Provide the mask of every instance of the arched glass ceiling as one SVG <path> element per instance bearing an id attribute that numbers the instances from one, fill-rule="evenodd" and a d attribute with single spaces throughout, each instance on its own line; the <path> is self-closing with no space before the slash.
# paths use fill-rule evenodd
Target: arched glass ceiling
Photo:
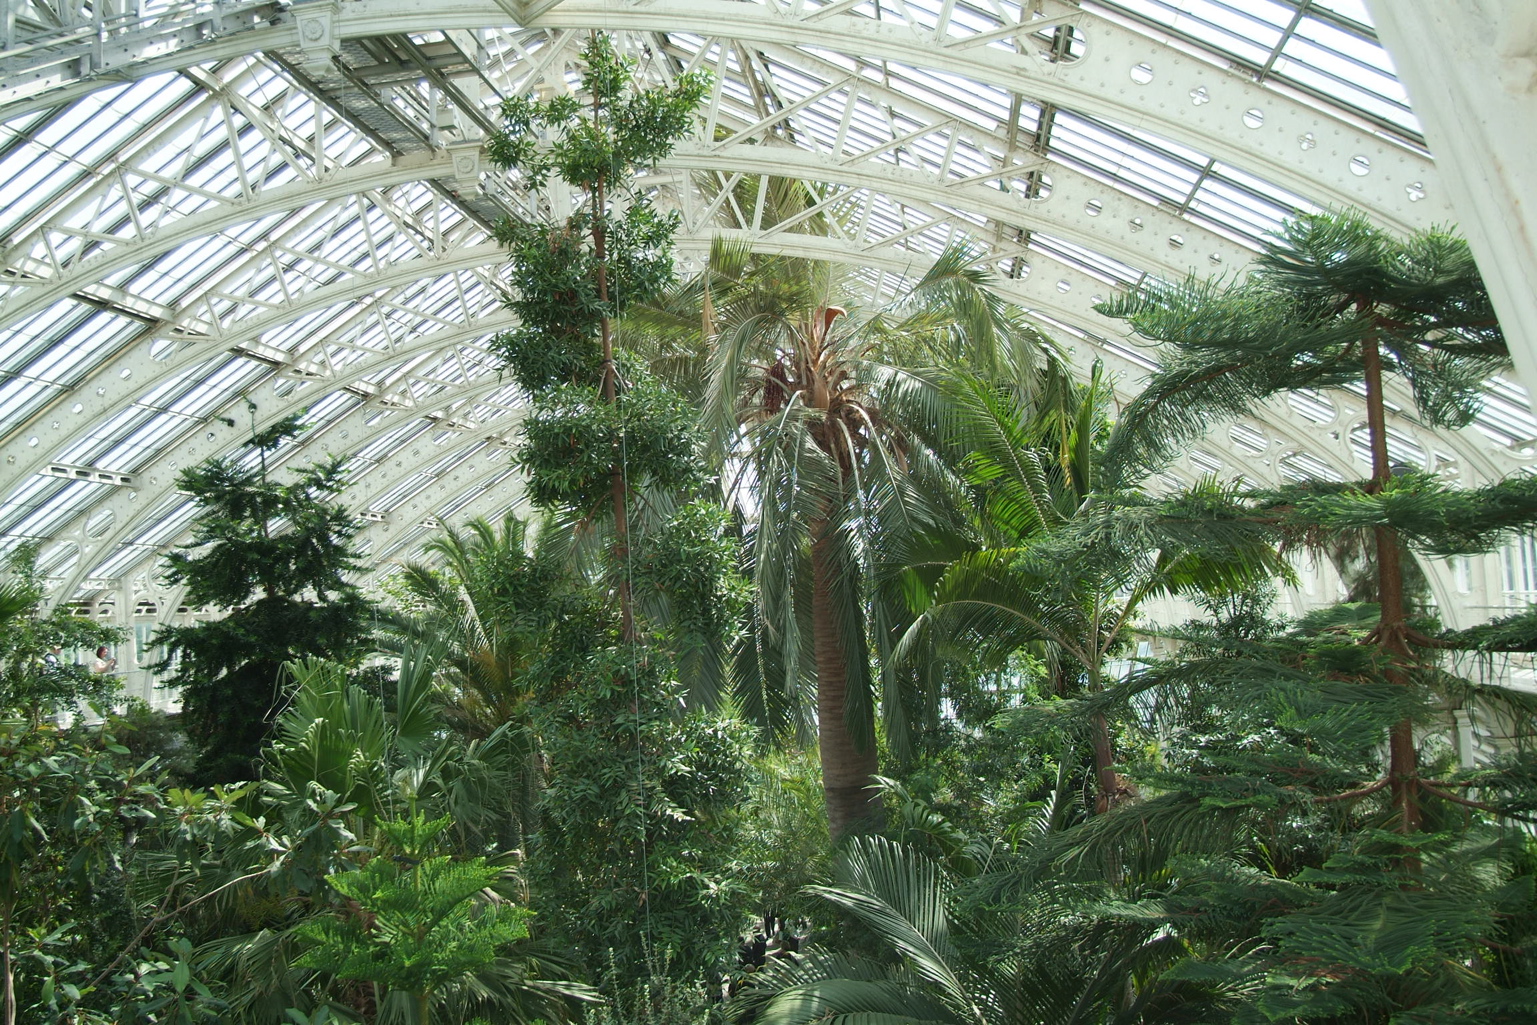
<path id="1" fill-rule="evenodd" d="M 1145 277 L 1241 270 L 1261 236 L 1291 211 L 1353 203 L 1398 230 L 1451 220 L 1414 120 L 1360 2 L 1352 0 L 1029 0 L 1023 3 L 673 0 L 638 6 L 614 0 L 381 0 L 185 3 L 142 0 L 135 5 L 23 3 L 0 63 L 0 545 L 38 538 L 63 596 L 114 595 L 120 603 L 154 593 L 157 555 L 184 534 L 192 512 L 173 488 L 177 470 L 214 454 L 240 454 L 251 429 L 300 411 L 313 428 L 279 457 L 352 452 L 353 502 L 370 520 L 366 542 L 379 562 L 411 550 L 443 518 L 496 510 L 517 496 L 507 451 L 522 397 L 498 378 L 485 341 L 503 327 L 501 255 L 486 229 L 499 216 L 536 214 L 563 197 L 525 194 L 486 168 L 479 149 L 503 96 L 569 86 L 571 58 L 589 30 L 611 30 L 658 80 L 698 66 L 717 74 L 701 132 L 648 181 L 685 214 L 683 256 L 693 259 L 722 230 L 755 246 L 853 263 L 875 292 L 890 290 L 958 236 L 969 237 L 1012 295 L 1073 346 L 1078 360 L 1106 359 L 1129 392 L 1153 359 L 1091 310 L 1096 297 Z M 1294 396 L 1255 421 L 1216 432 L 1172 471 L 1175 477 L 1240 469 L 1252 479 L 1357 475 L 1360 445 L 1350 398 Z M 1499 381 L 1479 432 L 1434 436 L 1399 416 L 1394 442 L 1400 458 L 1474 481 L 1530 463 L 1534 427 L 1519 387 Z M 734 186 L 762 172 L 814 182 L 828 231 L 812 235 L 805 219 L 780 223 Z"/>

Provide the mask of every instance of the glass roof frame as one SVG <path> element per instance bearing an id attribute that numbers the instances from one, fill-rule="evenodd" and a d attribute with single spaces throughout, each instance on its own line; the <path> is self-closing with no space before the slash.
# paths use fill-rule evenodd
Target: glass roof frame
<path id="1" fill-rule="evenodd" d="M 494 253 L 484 229 L 487 206 L 529 210 L 548 199 L 509 193 L 493 176 L 411 175 L 402 160 L 442 169 L 494 116 L 498 99 L 564 67 L 575 32 L 548 26 L 508 30 L 425 29 L 349 40 L 338 55 L 354 93 L 340 92 L 291 48 L 224 57 L 121 85 L 101 86 L 55 108 L 21 113 L 0 126 L 0 181 L 25 185 L 0 230 L 7 256 L 0 291 L 0 445 L 11 454 L 134 474 L 135 489 L 35 475 L 10 483 L 0 501 L 0 547 L 34 532 L 80 548 L 62 586 L 152 573 L 154 546 L 169 543 L 188 514 L 168 489 L 176 469 L 200 453 L 240 451 L 239 430 L 219 423 L 247 396 L 260 397 L 263 417 L 307 407 L 316 424 L 292 458 L 354 445 L 385 428 L 428 455 L 358 461 L 355 473 L 376 552 L 397 552 L 420 528 L 423 486 L 475 461 L 477 472 L 431 506 L 447 515 L 496 502 L 511 470 L 485 453 L 504 443 L 521 399 L 497 378 L 485 341 L 504 317 Z M 1058 79 L 1090 66 L 1106 40 L 1142 39 L 1213 66 L 1236 62 L 1277 93 L 1303 96 L 1324 125 L 1358 123 L 1411 152 L 1419 145 L 1413 123 L 1323 95 L 1288 45 L 1334 31 L 1358 40 L 1361 67 L 1387 66 L 1367 26 L 1350 17 L 1351 3 L 1252 2 L 1289 15 L 1262 62 L 1188 33 L 1192 17 L 1234 8 L 1236 1 L 1047 3 L 1033 22 L 1023 5 L 865 2 L 856 5 L 792 4 L 801 16 L 840 26 L 810 45 L 682 31 L 633 30 L 626 40 L 665 77 L 691 64 L 726 69 L 707 118 L 740 144 L 694 146 L 659 187 L 676 191 L 703 173 L 723 184 L 755 157 L 790 150 L 845 220 L 832 244 L 897 268 L 902 255 L 933 256 L 966 224 L 1019 299 L 1065 336 L 1133 371 L 1148 357 L 1083 316 L 1094 292 L 1183 266 L 1238 270 L 1265 230 L 1310 202 L 1229 154 L 1205 152 L 1094 107 L 1078 109 L 951 71 L 847 47 L 861 19 L 1010 57 L 1025 55 Z M 1497 381 L 1483 432 L 1513 454 L 1537 434 L 1517 385 Z M 264 210 L 262 200 L 389 168 L 401 175 L 390 184 Z M 17 322 L 4 314 L 49 274 L 84 286 Z M 200 230 L 138 262 L 123 252 L 184 223 Z M 1349 461 L 1349 431 L 1335 452 L 1283 454 L 1281 460 Z M 749 225 L 757 244 L 785 243 L 794 226 Z M 1278 422 L 1245 428 L 1279 445 L 1302 428 Z M 147 18 L 180 16 L 200 5 L 146 3 Z M 105 414 L 87 410 L 95 397 L 133 396 Z M 73 415 L 83 418 L 61 443 L 47 426 Z M 1209 81 L 1172 95 L 1198 109 Z M 228 350 L 193 359 L 195 347 L 232 339 Z M 110 515 L 111 529 L 92 540 L 86 521 Z M 901 275 L 877 269 L 874 287 L 889 288 Z M 707 241 L 708 221 L 700 218 L 688 246 Z"/>

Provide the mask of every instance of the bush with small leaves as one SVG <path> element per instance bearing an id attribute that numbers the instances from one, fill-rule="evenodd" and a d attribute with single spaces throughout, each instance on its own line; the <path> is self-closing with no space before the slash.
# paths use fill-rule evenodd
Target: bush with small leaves
<path id="1" fill-rule="evenodd" d="M 539 395 L 524 426 L 525 437 L 516 454 L 516 462 L 530 474 L 529 497 L 538 506 L 565 506 L 586 513 L 610 495 L 613 469 L 619 467 L 630 486 L 684 489 L 696 486 L 704 480 L 703 464 L 696 447 L 695 413 L 681 396 L 644 377 L 625 388 L 617 404 L 606 403 L 597 389 L 581 385 L 562 385 Z"/>

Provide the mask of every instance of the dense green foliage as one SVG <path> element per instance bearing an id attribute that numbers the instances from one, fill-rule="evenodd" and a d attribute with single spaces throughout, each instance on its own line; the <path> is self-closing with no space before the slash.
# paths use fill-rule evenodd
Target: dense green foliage
<path id="1" fill-rule="evenodd" d="M 640 375 L 623 385 L 619 402 L 608 403 L 597 388 L 567 383 L 540 393 L 523 426 L 523 440 L 516 453 L 517 464 L 529 474 L 529 499 L 539 506 L 566 506 L 588 514 L 610 497 L 614 439 L 620 439 L 619 459 L 630 488 L 693 489 L 705 482 L 705 470 L 696 453 L 696 413 L 678 394 Z"/>
<path id="2" fill-rule="evenodd" d="M 431 1000 L 436 990 L 489 967 L 506 947 L 527 936 L 527 910 L 510 904 L 479 899 L 505 872 L 480 857 L 461 862 L 437 852 L 437 842 L 452 821 L 446 816 L 430 821 L 419 815 L 411 819 L 379 822 L 384 842 L 369 861 L 354 869 L 329 875 L 326 883 L 346 900 L 345 911 L 336 916 L 317 918 L 299 927 L 298 938 L 309 945 L 296 963 L 299 967 L 323 970 L 342 980 L 356 980 L 377 984 L 387 995 L 402 993 L 412 998 L 420 1025 L 429 1025 Z"/>
<path id="3" fill-rule="evenodd" d="M 603 361 L 612 357 L 598 345 L 603 321 L 655 296 L 673 280 L 672 239 L 680 220 L 676 213 L 658 214 L 648 194 L 633 187 L 634 177 L 668 155 L 693 124 L 694 110 L 708 89 L 709 79 L 698 71 L 682 74 L 670 87 L 640 88 L 635 83 L 635 61 L 620 56 L 607 36 L 595 33 L 583 50 L 582 89 L 588 103 L 571 94 L 540 101 L 512 96 L 502 106 L 503 128 L 489 139 L 487 153 L 496 165 L 514 170 L 530 188 L 543 188 L 551 177 L 584 190 L 586 201 L 567 218 L 549 222 L 506 220 L 497 227 L 497 239 L 509 249 L 514 295 L 508 306 L 518 315 L 520 327 L 498 337 L 495 347 L 514 379 L 532 394 L 565 382 L 596 387 L 607 370 Z M 611 204 L 621 194 L 626 201 L 621 210 Z"/>
<path id="4" fill-rule="evenodd" d="M 293 422 L 256 437 L 243 457 L 203 462 L 178 478 L 201 507 L 192 545 L 169 556 L 167 578 L 223 618 L 168 629 L 162 673 L 181 689 L 202 781 L 242 780 L 198 789 L 170 785 L 176 723 L 143 710 L 112 716 L 110 682 L 51 652 L 111 639 L 85 618 L 40 609 L 45 588 L 22 550 L 0 588 L 0 1025 L 417 1025 L 504 1022 L 527 1025 L 1509 1025 L 1537 1020 L 1537 764 L 1528 748 L 1537 702 L 1499 678 L 1461 675 L 1495 653 L 1537 651 L 1537 610 L 1444 630 L 1413 566 L 1490 550 L 1537 526 L 1537 488 L 1529 476 L 1462 487 L 1389 459 L 1390 378 L 1401 377 L 1424 423 L 1465 425 L 1505 347 L 1465 245 L 1442 231 L 1398 240 L 1351 213 L 1297 218 L 1238 281 L 1153 283 L 1101 306 L 1159 344 L 1163 367 L 1124 409 L 1098 365 L 1077 376 L 957 246 L 892 301 L 867 304 L 828 266 L 721 243 L 696 281 L 674 282 L 671 217 L 634 180 L 688 132 L 707 83 L 692 73 L 649 91 L 604 35 L 592 35 L 572 95 L 506 101 L 490 152 L 522 184 L 576 195 L 570 217 L 502 224 L 519 327 L 496 345 L 531 406 L 515 456 L 538 514 L 447 527 L 385 585 L 394 607 L 377 613 L 352 582 L 359 522 L 340 505 L 340 463 L 268 472 Z M 1256 487 L 1217 479 L 1154 493 L 1168 458 L 1223 418 L 1299 389 L 1347 388 L 1365 402 L 1366 479 Z M 819 232 L 841 227 L 819 185 L 746 177 L 730 186 Z M 1305 556 L 1334 561 L 1349 600 L 1282 617 L 1275 595 Z M 1508 740 L 1493 758 L 1452 750 L 1449 721 L 1471 710 L 1493 718 Z M 1163 598 L 1193 599 L 1202 617 L 1152 633 L 1147 610 Z M 92 701 L 107 721 L 72 715 Z"/>
<path id="5" fill-rule="evenodd" d="M 44 614 L 40 608 L 45 588 L 35 568 L 36 546 L 24 544 L 11 552 L 0 575 L 0 671 L 0 708 L 23 714 L 32 722 L 76 705 L 101 704 L 112 697 L 117 685 L 109 676 L 93 674 L 90 663 L 77 661 L 78 655 L 111 644 L 120 637 L 120 631 L 58 609 Z"/>
<path id="6" fill-rule="evenodd" d="M 918 725 L 933 726 L 941 692 L 930 672 L 890 657 L 912 616 L 907 589 L 895 579 L 953 531 L 968 502 L 956 479 L 957 450 L 945 380 L 948 369 L 970 364 L 1005 391 L 1028 395 L 1057 367 L 1053 348 L 996 294 L 963 245 L 947 250 L 922 277 L 889 304 L 860 309 L 854 282 L 824 264 L 717 244 L 698 291 L 708 344 L 702 365 L 704 419 L 716 457 L 752 484 L 730 494 L 747 525 L 757 598 L 752 632 L 737 661 L 735 688 L 742 706 L 763 726 L 782 735 L 816 731 L 831 832 L 835 837 L 880 823 L 878 718 L 891 748 L 906 754 Z M 816 209 L 817 194 L 807 185 L 801 189 L 767 188 L 780 202 Z"/>
<path id="7" fill-rule="evenodd" d="M 281 667 L 288 659 L 319 656 L 352 662 L 364 653 L 374 609 L 347 577 L 358 568 L 353 541 L 362 523 L 335 500 L 345 486 L 341 459 L 299 468 L 288 481 L 269 478 L 266 455 L 299 429 L 292 420 L 252 441 L 257 461 L 216 458 L 181 471 L 177 483 L 200 507 L 189 545 L 166 556 L 166 583 L 185 585 L 188 605 L 220 610 L 221 618 L 166 627 L 155 637 L 167 654 L 155 668 L 181 695 L 184 727 L 200 751 L 194 777 L 204 782 L 248 779 L 285 693 Z"/>
<path id="8" fill-rule="evenodd" d="M 1044 432 L 975 385 L 963 397 L 977 446 L 967 465 L 986 519 L 981 549 L 952 563 L 922 600 L 931 603 L 920 622 L 960 646 L 965 656 L 1047 640 L 1047 680 L 1070 661 L 1080 682 L 1117 649 L 1111 642 L 1146 573 L 1202 586 L 1215 619 L 1175 633 L 1176 653 L 1082 689 L 1052 685 L 994 720 L 1026 756 L 1052 737 L 1119 736 L 1115 801 L 1099 800 L 1095 815 L 1062 815 L 1077 798 L 1064 771 L 1020 832 L 965 837 L 921 796 L 900 785 L 905 851 L 873 841 L 849 847 L 837 885 L 816 891 L 865 925 L 846 955 L 826 953 L 773 969 L 741 1014 L 783 1025 L 848 1014 L 870 1024 L 918 1021 L 1343 1023 L 1519 1022 L 1537 1011 L 1534 955 L 1531 759 L 1517 746 L 1501 764 L 1471 771 L 1451 764 L 1433 726 L 1468 701 L 1520 725 L 1536 710 L 1522 693 L 1457 678 L 1441 655 L 1448 647 L 1521 647 L 1523 615 L 1491 629 L 1445 633 L 1409 604 L 1402 565 L 1409 556 L 1488 550 L 1537 521 L 1525 479 L 1460 490 L 1422 474 L 1394 472 L 1386 456 L 1382 374 L 1405 374 L 1428 421 L 1466 423 L 1482 377 L 1500 364 L 1504 348 L 1463 244 L 1440 234 L 1398 242 L 1349 215 L 1305 218 L 1288 227 L 1241 284 L 1155 287 L 1105 306 L 1160 342 L 1165 367 L 1109 430 L 1085 440 L 1082 414 Z M 1360 383 L 1366 395 L 1373 475 L 1368 481 L 1247 491 L 1207 483 L 1163 499 L 1137 494 L 1132 485 L 1211 424 L 1283 389 Z M 1370 600 L 1316 610 L 1294 624 L 1268 617 L 1267 545 L 1301 545 L 1332 555 L 1367 531 Z M 1104 611 L 1078 597 L 1079 579 L 1103 573 Z"/>

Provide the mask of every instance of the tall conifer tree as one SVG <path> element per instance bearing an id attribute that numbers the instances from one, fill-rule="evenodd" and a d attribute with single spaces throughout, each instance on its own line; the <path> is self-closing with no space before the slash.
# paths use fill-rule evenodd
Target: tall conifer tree
<path id="1" fill-rule="evenodd" d="M 225 782 L 253 777 L 254 762 L 288 691 L 281 664 L 295 658 L 322 657 L 345 663 L 357 660 L 366 649 L 373 607 L 349 578 L 359 568 L 355 539 L 363 524 L 336 500 L 345 487 L 343 460 L 333 459 L 285 472 L 286 480 L 268 473 L 268 455 L 300 431 L 292 418 L 252 437 L 256 465 L 238 458 L 215 458 L 181 471 L 177 484 L 199 507 L 191 543 L 165 559 L 165 581 L 185 585 L 185 603 L 194 608 L 209 606 L 225 612 L 220 619 L 167 627 L 155 637 L 167 654 L 154 668 L 181 694 L 185 726 L 201 751 L 195 772 L 203 782 Z"/>
<path id="2" fill-rule="evenodd" d="M 1459 428 L 1468 425 L 1478 411 L 1483 380 L 1508 365 L 1508 353 L 1490 302 L 1465 241 L 1436 230 L 1400 240 L 1373 226 L 1360 213 L 1308 215 L 1289 222 L 1264 250 L 1247 279 L 1148 287 L 1100 305 L 1106 315 L 1127 319 L 1137 333 L 1158 343 L 1163 367 L 1124 413 L 1107 461 L 1123 475 L 1205 432 L 1213 416 L 1244 414 L 1271 395 L 1303 389 L 1358 388 L 1364 393 L 1370 478 L 1334 490 L 1337 497 L 1380 512 L 1359 524 L 1371 530 L 1379 619 L 1363 642 L 1372 648 L 1386 683 L 1409 690 L 1430 666 L 1424 635 L 1412 627 L 1405 597 L 1403 540 L 1390 512 L 1412 496 L 1423 504 L 1445 488 L 1396 464 L 1390 453 L 1386 390 L 1395 376 L 1408 385 L 1419 418 L 1436 427 Z M 1414 832 L 1421 824 L 1421 790 L 1413 720 L 1406 714 L 1390 729 L 1388 777 L 1400 831 Z M 1269 500 L 1298 535 L 1340 534 L 1356 527 L 1310 502 L 1325 487 L 1316 484 Z M 1431 536 L 1420 547 L 1445 548 L 1448 538 Z M 1478 522 L 1464 522 L 1451 530 L 1478 532 Z"/>

